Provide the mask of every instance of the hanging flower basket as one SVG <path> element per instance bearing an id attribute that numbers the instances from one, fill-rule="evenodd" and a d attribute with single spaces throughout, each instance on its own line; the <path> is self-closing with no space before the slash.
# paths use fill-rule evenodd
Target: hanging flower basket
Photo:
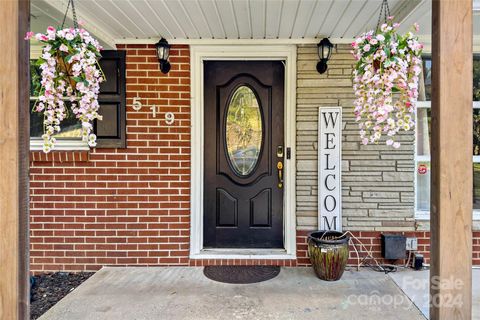
<path id="1" fill-rule="evenodd" d="M 76 88 L 76 82 L 73 77 L 74 77 L 72 73 L 72 63 L 70 63 L 65 61 L 66 59 L 60 55 L 57 55 L 56 60 L 59 71 L 63 73 L 67 76 L 69 83 L 72 88 Z"/>
<path id="2" fill-rule="evenodd" d="M 393 17 L 388 17 L 376 32 L 370 31 L 363 34 L 352 43 L 354 57 L 357 61 L 353 71 L 353 79 L 355 95 L 354 109 L 356 120 L 359 124 L 361 142 L 365 145 L 370 143 L 378 144 L 383 136 L 388 136 L 385 140 L 386 144 L 399 149 L 400 143 L 394 139 L 396 135 L 401 130 L 408 131 L 413 129 L 415 124 L 415 110 L 418 94 L 418 85 L 419 75 L 422 69 L 421 64 L 421 56 L 423 45 L 418 42 L 418 38 L 411 32 L 407 32 L 404 36 L 398 33 L 399 24 L 392 22 Z M 415 30 L 418 31 L 418 25 L 414 24 Z"/>
<path id="3" fill-rule="evenodd" d="M 34 36 L 33 32 L 28 32 L 25 39 L 35 38 L 43 44 L 42 55 L 35 63 L 41 70 L 39 91 L 35 94 L 38 98 L 33 108 L 34 112 L 44 113 L 43 151 L 47 153 L 54 148 L 55 142 L 54 134 L 60 132 L 62 122 L 70 112 L 82 123 L 82 139 L 92 147 L 96 146 L 96 136 L 92 133 L 93 121 L 97 119 L 102 120 L 98 112 L 99 107 L 98 100 L 99 87 L 104 78 L 103 73 L 98 63 L 101 47 L 97 41 L 85 30 L 81 28 L 67 28 L 57 30 L 50 26 L 45 34 L 39 33 Z M 70 102 L 69 106 L 66 101 Z"/>

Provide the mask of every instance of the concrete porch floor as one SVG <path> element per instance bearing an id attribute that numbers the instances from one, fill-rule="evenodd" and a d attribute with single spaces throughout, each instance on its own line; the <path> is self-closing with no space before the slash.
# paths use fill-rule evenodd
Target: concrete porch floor
<path id="1" fill-rule="evenodd" d="M 421 271 L 407 271 L 392 273 L 389 274 L 399 287 L 404 291 L 427 318 L 429 317 L 429 270 L 423 270 Z M 480 319 L 480 269 L 474 268 L 476 269 L 472 269 L 472 319 L 476 320 Z"/>
<path id="2" fill-rule="evenodd" d="M 366 270 L 358 272 L 346 271 L 341 280 L 336 282 L 325 282 L 316 278 L 311 268 L 282 268 L 278 277 L 265 282 L 247 285 L 234 285 L 215 282 L 203 276 L 203 268 L 186 267 L 182 268 L 130 268 L 105 268 L 101 270 L 67 296 L 39 319 L 44 320 L 113 319 L 117 320 L 164 319 L 172 320 L 181 319 L 363 319 L 425 319 L 419 310 L 387 274 Z"/>

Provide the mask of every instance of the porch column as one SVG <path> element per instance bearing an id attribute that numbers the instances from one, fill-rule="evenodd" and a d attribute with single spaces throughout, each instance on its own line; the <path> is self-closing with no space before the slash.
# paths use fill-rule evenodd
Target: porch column
<path id="1" fill-rule="evenodd" d="M 472 297 L 471 269 L 472 265 L 472 145 L 472 48 L 472 0 L 432 0 L 432 102 L 431 195 L 431 257 L 430 286 L 431 300 L 430 315 L 431 319 L 471 319 Z M 438 285 L 439 281 L 451 286 Z M 452 304 L 444 303 L 452 300 Z"/>
<path id="2" fill-rule="evenodd" d="M 0 137 L 0 319 L 29 319 L 28 270 L 28 189 L 29 101 L 29 43 L 23 39 L 29 26 L 29 0 L 10 0 L 1 2 L 0 11 Z"/>

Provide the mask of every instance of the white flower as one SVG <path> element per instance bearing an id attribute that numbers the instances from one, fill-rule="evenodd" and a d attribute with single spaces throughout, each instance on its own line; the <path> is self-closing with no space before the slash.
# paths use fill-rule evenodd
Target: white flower
<path id="1" fill-rule="evenodd" d="M 45 52 L 42 54 L 42 58 L 46 60 L 50 59 L 51 57 L 51 56 L 50 52 Z"/>
<path id="2" fill-rule="evenodd" d="M 62 44 L 59 48 L 59 50 L 64 52 L 68 52 L 68 47 L 64 44 Z"/>
<path id="3" fill-rule="evenodd" d="M 95 147 L 97 143 L 96 142 L 96 138 L 97 138 L 95 134 L 91 133 L 88 137 L 88 143 L 90 147 Z"/>

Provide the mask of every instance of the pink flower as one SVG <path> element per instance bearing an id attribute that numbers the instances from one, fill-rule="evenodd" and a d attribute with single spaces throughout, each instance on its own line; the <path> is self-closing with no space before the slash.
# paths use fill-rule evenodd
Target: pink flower
<path id="1" fill-rule="evenodd" d="M 34 35 L 34 32 L 30 31 L 28 32 L 27 32 L 24 39 L 26 40 L 30 40 Z"/>
<path id="2" fill-rule="evenodd" d="M 39 41 L 48 41 L 48 37 L 46 35 L 39 33 L 38 32 L 35 36 L 35 39 Z"/>
<path id="3" fill-rule="evenodd" d="M 67 52 L 69 51 L 67 46 L 65 44 L 61 44 L 61 46 L 59 48 L 60 51 Z"/>

